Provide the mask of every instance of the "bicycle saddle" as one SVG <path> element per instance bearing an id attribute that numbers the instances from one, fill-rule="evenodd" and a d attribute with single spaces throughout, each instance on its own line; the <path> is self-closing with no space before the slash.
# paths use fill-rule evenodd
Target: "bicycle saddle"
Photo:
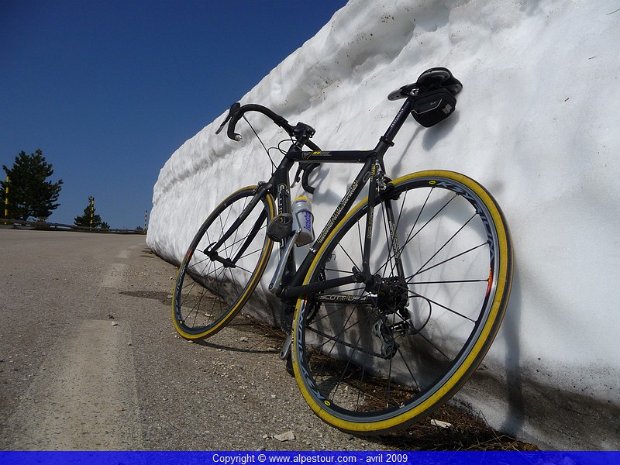
<path id="1" fill-rule="evenodd" d="M 451 94 L 455 95 L 461 91 L 462 85 L 460 81 L 454 77 L 448 69 L 443 67 L 434 67 L 423 72 L 415 83 L 406 85 L 392 92 L 388 96 L 388 100 L 396 100 L 412 96 L 412 93 L 417 90 L 417 94 L 437 89 L 444 88 L 448 90 Z"/>

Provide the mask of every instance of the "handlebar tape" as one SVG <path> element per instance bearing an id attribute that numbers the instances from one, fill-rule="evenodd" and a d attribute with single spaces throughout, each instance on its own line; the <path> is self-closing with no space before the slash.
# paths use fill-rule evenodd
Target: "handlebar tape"
<path id="1" fill-rule="evenodd" d="M 234 102 L 231 106 L 227 115 L 224 120 L 216 131 L 216 134 L 219 134 L 227 123 L 228 123 L 232 116 L 238 111 L 241 106 L 239 102 Z"/>
<path id="2" fill-rule="evenodd" d="M 283 128 L 291 136 L 293 129 L 285 118 L 277 114 L 271 110 L 261 105 L 255 104 L 248 104 L 240 107 L 237 110 L 232 116 L 229 122 L 228 127 L 227 134 L 230 139 L 237 141 L 241 141 L 241 136 L 234 132 L 237 123 L 246 112 L 251 111 L 255 111 L 263 114 L 268 117 L 277 125 Z"/>

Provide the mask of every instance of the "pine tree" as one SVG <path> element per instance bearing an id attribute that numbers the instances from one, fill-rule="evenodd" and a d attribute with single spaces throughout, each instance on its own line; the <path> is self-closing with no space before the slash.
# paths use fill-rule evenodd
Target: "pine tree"
<path id="1" fill-rule="evenodd" d="M 2 167 L 6 174 L 6 180 L 0 182 L 1 191 L 0 196 L 3 210 L 6 204 L 7 218 L 26 220 L 32 218 L 46 220 L 59 205 L 57 202 L 63 181 L 53 182 L 45 180 L 54 174 L 53 166 L 47 162 L 41 150 L 37 149 L 34 153 L 29 155 L 22 151 L 16 156 L 12 169 L 4 165 Z M 5 195 L 8 200 L 5 204 Z M 8 186 L 8 196 L 6 194 Z"/>
<path id="2" fill-rule="evenodd" d="M 74 219 L 74 224 L 79 227 L 82 227 L 92 229 L 101 229 L 102 225 L 103 224 L 107 225 L 107 223 L 103 223 L 102 222 L 100 215 L 96 214 L 95 207 L 95 200 L 93 196 L 89 196 L 89 202 L 87 207 L 85 208 L 82 216 L 76 216 Z"/>

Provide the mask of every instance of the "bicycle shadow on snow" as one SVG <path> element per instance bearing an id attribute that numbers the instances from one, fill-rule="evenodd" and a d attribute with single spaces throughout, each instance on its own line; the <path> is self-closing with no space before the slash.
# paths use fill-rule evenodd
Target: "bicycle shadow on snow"
<path id="1" fill-rule="evenodd" d="M 405 124 L 414 124 L 415 128 L 412 133 L 406 145 L 402 150 L 400 156 L 392 168 L 387 168 L 388 173 L 394 176 L 395 178 L 407 173 L 411 172 L 411 169 L 403 165 L 403 161 L 407 158 L 411 151 L 414 141 L 422 134 L 423 139 L 422 142 L 423 151 L 430 152 L 438 141 L 448 136 L 460 119 L 459 113 L 455 112 L 447 119 L 437 125 L 430 128 L 425 128 L 414 122 L 409 121 Z M 385 158 L 389 161 L 390 157 L 389 151 Z M 429 166 L 422 169 L 433 169 L 433 166 Z M 422 161 L 426 162 L 426 160 L 420 160 L 418 164 L 422 164 Z M 425 155 L 430 155 L 430 153 L 426 153 Z"/>
<path id="2" fill-rule="evenodd" d="M 522 305 L 522 289 L 518 264 L 515 259 L 513 270 L 513 275 L 511 295 L 499 336 L 504 339 L 506 346 L 506 352 L 504 361 L 506 385 L 506 397 L 508 404 L 508 413 L 500 429 L 515 432 L 521 431 L 525 422 L 525 411 L 526 407 L 524 393 L 523 378 L 521 366 L 520 334 Z"/>

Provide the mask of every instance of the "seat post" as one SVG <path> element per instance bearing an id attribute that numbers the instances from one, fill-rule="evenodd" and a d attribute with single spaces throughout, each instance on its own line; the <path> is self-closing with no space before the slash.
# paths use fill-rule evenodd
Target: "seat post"
<path id="1" fill-rule="evenodd" d="M 385 133 L 380 139 L 375 149 L 382 157 L 388 149 L 388 148 L 394 145 L 393 140 L 396 135 L 401 128 L 411 111 L 412 107 L 412 98 L 407 98 L 399 111 Z"/>

